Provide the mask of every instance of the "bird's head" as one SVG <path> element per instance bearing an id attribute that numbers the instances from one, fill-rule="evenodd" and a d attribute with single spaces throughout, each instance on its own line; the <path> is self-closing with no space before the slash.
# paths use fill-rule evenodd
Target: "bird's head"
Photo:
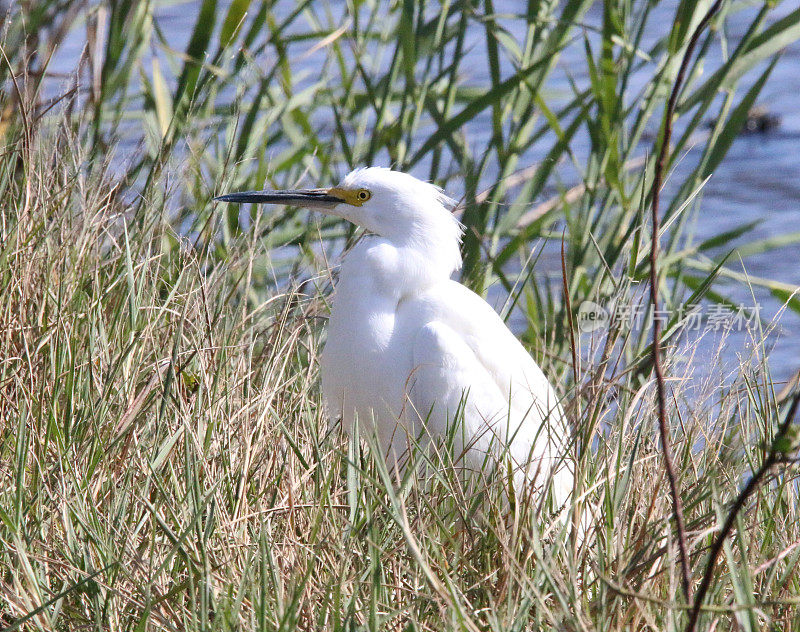
<path id="1" fill-rule="evenodd" d="M 452 213 L 454 202 L 438 187 L 401 172 L 379 167 L 359 168 L 346 176 L 339 185 L 325 189 L 308 189 L 277 191 L 270 190 L 233 193 L 220 196 L 215 200 L 236 203 L 273 203 L 308 208 L 347 220 L 400 246 L 411 246 L 437 257 L 445 257 L 454 271 L 461 263 L 459 248 L 462 226 Z"/>

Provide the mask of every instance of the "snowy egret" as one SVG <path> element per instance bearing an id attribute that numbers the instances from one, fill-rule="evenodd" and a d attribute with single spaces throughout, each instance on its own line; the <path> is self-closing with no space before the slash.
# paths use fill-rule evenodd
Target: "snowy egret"
<path id="1" fill-rule="evenodd" d="M 330 420 L 340 419 L 347 430 L 355 424 L 375 432 L 388 457 L 400 460 L 413 439 L 444 437 L 456 417 L 462 425 L 458 448 L 468 468 L 480 468 L 488 456 L 511 459 L 517 489 L 535 480 L 539 486 L 552 477 L 554 498 L 559 507 L 571 493 L 573 474 L 564 453 L 567 442 L 567 423 L 555 393 L 546 376 L 494 310 L 482 298 L 450 277 L 462 265 L 460 246 L 462 227 L 452 213 L 453 202 L 439 187 L 387 168 L 372 167 L 354 170 L 337 186 L 326 189 L 242 192 L 219 196 L 216 200 L 235 203 L 269 203 L 311 208 L 352 222 L 371 233 L 345 255 L 335 291 L 325 347 L 321 357 L 322 393 Z"/>

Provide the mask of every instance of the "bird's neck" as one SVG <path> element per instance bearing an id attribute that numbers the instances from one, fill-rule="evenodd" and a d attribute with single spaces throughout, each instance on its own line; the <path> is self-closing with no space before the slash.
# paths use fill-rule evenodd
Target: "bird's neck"
<path id="1" fill-rule="evenodd" d="M 460 232 L 451 232 L 451 234 L 432 233 L 422 230 L 409 233 L 403 240 L 393 240 L 391 243 L 400 250 L 409 261 L 414 260 L 413 265 L 419 268 L 418 272 L 424 276 L 429 276 L 432 280 L 450 278 L 452 274 L 462 267 L 462 259 L 460 249 Z"/>
<path id="2" fill-rule="evenodd" d="M 462 264 L 457 240 L 450 244 L 427 241 L 422 237 L 394 240 L 378 236 L 367 236 L 345 255 L 336 293 L 342 292 L 376 298 L 383 297 L 391 303 L 401 300 L 403 296 L 421 291 L 449 279 Z"/>
<path id="3" fill-rule="evenodd" d="M 462 227 L 458 221 L 449 211 L 442 207 L 438 207 L 418 216 L 395 235 L 388 235 L 387 240 L 397 248 L 401 250 L 407 259 L 416 260 L 415 265 L 428 276 L 434 279 L 446 279 L 462 267 L 460 247 Z"/>

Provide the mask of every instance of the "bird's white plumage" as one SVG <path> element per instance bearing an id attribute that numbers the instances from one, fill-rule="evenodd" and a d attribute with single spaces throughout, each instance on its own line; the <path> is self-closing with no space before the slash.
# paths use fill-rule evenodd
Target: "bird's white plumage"
<path id="1" fill-rule="evenodd" d="M 402 173 L 374 167 L 351 172 L 339 188 L 369 190 L 371 199 L 359 207 L 341 203 L 330 212 L 367 228 L 371 233 L 346 254 L 336 288 L 321 365 L 323 394 L 328 414 L 349 429 L 357 417 L 360 427 L 375 431 L 390 459 L 402 459 L 411 438 L 443 436 L 456 413 L 463 409 L 463 432 L 466 466 L 480 467 L 488 453 L 513 460 L 518 484 L 535 479 L 541 484 L 551 475 L 556 502 L 563 503 L 572 489 L 572 472 L 564 456 L 567 434 L 566 422 L 555 393 L 544 374 L 502 320 L 483 299 L 449 277 L 461 266 L 459 247 L 461 227 L 450 211 L 451 202 L 438 188 Z"/>

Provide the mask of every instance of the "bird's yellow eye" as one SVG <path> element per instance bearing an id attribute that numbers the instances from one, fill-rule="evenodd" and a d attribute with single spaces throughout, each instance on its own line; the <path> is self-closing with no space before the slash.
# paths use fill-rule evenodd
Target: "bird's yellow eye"
<path id="1" fill-rule="evenodd" d="M 357 193 L 357 197 L 359 201 L 364 202 L 370 199 L 371 195 L 370 191 L 366 189 L 359 189 Z"/>

